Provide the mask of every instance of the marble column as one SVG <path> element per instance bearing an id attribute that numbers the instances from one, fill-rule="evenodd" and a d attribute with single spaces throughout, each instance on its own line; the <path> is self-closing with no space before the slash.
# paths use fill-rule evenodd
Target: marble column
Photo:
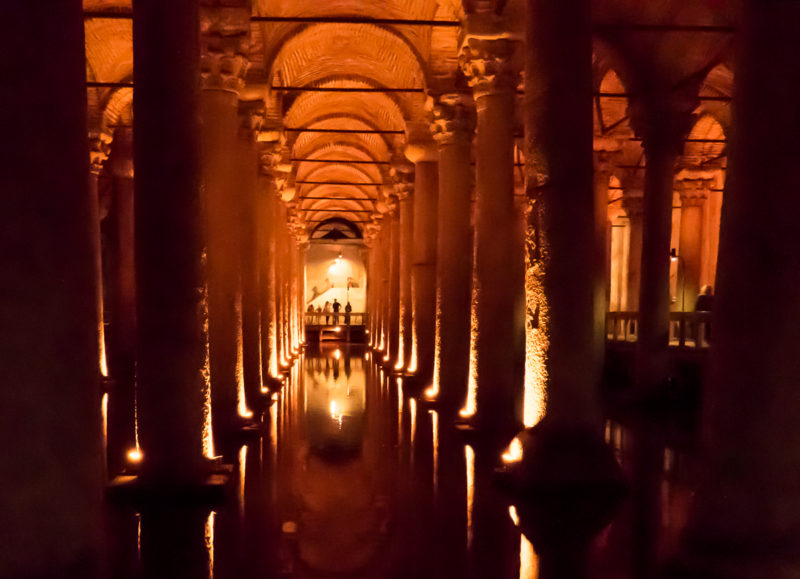
<path id="1" fill-rule="evenodd" d="M 97 319 L 98 365 L 98 371 L 103 378 L 107 378 L 109 374 L 108 370 L 104 321 L 104 307 L 103 298 L 104 294 L 102 248 L 102 241 L 100 224 L 101 220 L 99 188 L 99 179 L 104 164 L 108 158 L 110 136 L 101 134 L 89 134 L 90 152 L 90 169 L 89 182 L 91 218 L 90 222 L 94 228 L 92 232 L 94 265 L 97 301 L 96 305 Z"/>
<path id="2" fill-rule="evenodd" d="M 137 332 L 137 401 L 143 481 L 172 487 L 200 481 L 207 469 L 203 454 L 209 451 L 209 433 L 204 421 L 205 377 L 205 349 L 203 341 L 203 242 L 204 216 L 200 185 L 199 60 L 199 18 L 197 0 L 181 0 L 168 4 L 157 2 L 137 2 L 134 6 L 134 75 L 136 79 L 136 98 L 134 103 L 135 221 Z"/>
<path id="3" fill-rule="evenodd" d="M 700 485 L 694 499 L 686 541 L 688 570 L 682 577 L 772 578 L 787 579 L 800 573 L 800 487 L 796 484 L 800 454 L 800 401 L 797 380 L 800 370 L 800 303 L 797 290 L 800 279 L 800 243 L 796 220 L 800 204 L 800 174 L 795 163 L 800 151 L 796 130 L 800 117 L 800 61 L 786 56 L 775 66 L 774 56 L 795 54 L 800 36 L 800 6 L 795 2 L 745 1 L 739 22 L 731 154 L 721 227 L 717 283 L 713 310 L 714 336 L 703 394 Z"/>
<path id="4" fill-rule="evenodd" d="M 676 164 L 683 147 L 683 140 L 691 125 L 692 115 L 681 108 L 687 103 L 654 98 L 652 101 L 632 101 L 632 123 L 641 137 L 646 159 L 644 180 L 642 246 L 640 277 L 638 331 L 636 362 L 637 387 L 643 395 L 664 386 L 668 375 L 669 318 L 671 303 L 669 282 L 673 195 Z"/>
<path id="5" fill-rule="evenodd" d="M 0 576 L 40 578 L 61 576 L 96 577 L 101 530 L 103 472 L 97 328 L 97 301 L 89 172 L 82 3 L 75 0 L 55 3 L 17 2 L 8 5 L 0 45 L 5 63 L 0 111 L 1 140 L 0 183 L 5 208 L 0 215 L 0 277 L 4 297 L 0 309 L 2 356 L 0 367 L 0 438 L 4 451 L 4 467 L 0 482 L 0 510 L 5 532 L 0 557 Z"/>
<path id="6" fill-rule="evenodd" d="M 702 267 L 703 217 L 703 208 L 713 182 L 714 174 L 709 172 L 702 173 L 683 171 L 678 175 L 677 186 L 681 202 L 679 247 L 677 253 L 679 264 L 679 305 L 682 311 L 693 311 L 699 292 Z"/>
<path id="7" fill-rule="evenodd" d="M 238 116 L 239 92 L 243 86 L 246 42 L 249 27 L 230 25 L 225 19 L 225 13 L 214 7 L 207 7 L 201 13 L 206 31 L 202 38 L 205 48 L 201 61 L 203 88 L 201 102 L 203 188 L 207 213 L 208 324 L 213 427 L 217 438 L 227 438 L 242 426 L 246 417 L 239 353 L 241 327 L 242 287 L 241 273 L 242 233 L 240 221 L 243 207 L 242 191 L 237 187 L 239 176 L 237 157 L 239 121 Z"/>
<path id="8" fill-rule="evenodd" d="M 472 37 L 467 40 L 461 59 L 462 70 L 473 90 L 477 113 L 476 144 L 475 279 L 474 297 L 477 301 L 476 331 L 476 397 L 474 425 L 497 439 L 511 438 L 522 423 L 525 340 L 524 314 L 525 310 L 523 240 L 514 224 L 518 220 L 514 198 L 514 144 L 516 88 L 518 76 L 510 60 L 516 44 L 508 39 L 488 39 Z"/>
<path id="9" fill-rule="evenodd" d="M 408 371 L 415 373 L 420 384 L 430 385 L 433 376 L 436 301 L 436 261 L 437 233 L 438 175 L 438 152 L 434 141 L 428 143 L 416 143 L 406 148 L 406 155 L 415 165 L 415 185 L 413 229 L 412 274 L 413 316 L 411 366 Z"/>
<path id="10" fill-rule="evenodd" d="M 109 340 L 109 368 L 112 379 L 108 410 L 108 448 L 116 454 L 109 456 L 109 474 L 114 475 L 120 472 L 126 453 L 136 448 L 135 425 L 136 386 L 135 381 L 136 359 L 136 298 L 134 186 L 133 145 L 133 127 L 118 127 L 115 131 L 109 165 L 112 181 L 112 200 L 109 218 L 111 234 L 110 247 L 112 258 L 110 293 L 111 321 Z"/>
<path id="11" fill-rule="evenodd" d="M 469 96 L 462 94 L 448 94 L 440 97 L 435 104 L 432 131 L 439 150 L 438 178 L 437 235 L 434 361 L 433 382 L 426 395 L 441 402 L 445 415 L 453 415 L 466 400 L 469 362 L 473 243 L 471 215 L 472 170 L 470 163 L 475 122 L 473 101 Z"/>
<path id="12" fill-rule="evenodd" d="M 401 180 L 395 185 L 398 201 L 398 277 L 399 281 L 398 302 L 399 307 L 398 318 L 398 357 L 393 369 L 402 373 L 407 369 L 411 360 L 413 321 L 412 283 L 411 273 L 414 221 L 414 197 L 413 172 L 402 174 Z"/>

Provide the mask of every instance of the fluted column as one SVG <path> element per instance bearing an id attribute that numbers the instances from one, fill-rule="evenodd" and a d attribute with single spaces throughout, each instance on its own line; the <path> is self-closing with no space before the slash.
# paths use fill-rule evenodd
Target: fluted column
<path id="1" fill-rule="evenodd" d="M 731 154 L 722 221 L 713 317 L 714 330 L 703 394 L 700 485 L 694 498 L 686 542 L 688 554 L 682 578 L 723 577 L 734 579 L 765 577 L 788 579 L 800 571 L 800 534 L 796 523 L 800 518 L 800 487 L 796 484 L 800 454 L 800 401 L 797 380 L 800 370 L 800 304 L 797 290 L 800 279 L 800 240 L 795 219 L 800 209 L 800 182 L 796 164 L 800 149 L 797 134 L 800 92 L 800 60 L 782 57 L 780 67 L 766 65 L 777 55 L 795 54 L 800 33 L 800 5 L 793 2 L 745 1 L 739 20 Z"/>
<path id="2" fill-rule="evenodd" d="M 714 175 L 708 172 L 702 173 L 684 171 L 678 175 L 677 188 L 681 199 L 680 233 L 677 257 L 679 261 L 679 304 L 682 311 L 693 311 L 699 292 L 702 266 L 703 218 L 703 208 L 713 182 Z"/>
<path id="3" fill-rule="evenodd" d="M 522 423 L 523 384 L 525 340 L 524 321 L 523 241 L 513 224 L 518 220 L 514 199 L 514 111 L 518 76 L 510 60 L 516 44 L 507 39 L 486 39 L 474 37 L 468 40 L 461 58 L 461 66 L 473 90 L 477 112 L 476 148 L 475 281 L 474 295 L 477 302 L 476 331 L 476 404 L 468 401 L 467 411 L 475 410 L 474 425 L 500 438 L 510 437 Z"/>
<path id="4" fill-rule="evenodd" d="M 214 432 L 219 437 L 227 436 L 240 427 L 245 416 L 244 387 L 240 358 L 242 306 L 241 258 L 242 252 L 241 220 L 242 210 L 242 191 L 237 187 L 239 176 L 237 159 L 239 122 L 238 117 L 238 97 L 243 84 L 242 77 L 246 63 L 246 42 L 250 21 L 244 18 L 244 10 L 207 6 L 202 11 L 204 33 L 202 37 L 204 51 L 201 60 L 203 86 L 201 108 L 203 133 L 202 150 L 203 187 L 207 212 L 207 251 L 210 369 Z"/>
<path id="5" fill-rule="evenodd" d="M 473 243 L 471 215 L 472 170 L 470 163 L 474 126 L 474 104 L 471 98 L 462 94 L 449 94 L 439 98 L 435 106 L 432 131 L 439 148 L 439 189 L 437 219 L 437 238 L 434 367 L 433 382 L 426 394 L 431 398 L 438 398 L 449 415 L 458 409 L 466 399 L 469 360 Z"/>
<path id="6" fill-rule="evenodd" d="M 438 152 L 434 141 L 423 143 L 415 143 L 407 147 L 406 155 L 415 165 L 415 185 L 413 227 L 412 270 L 412 301 L 413 315 L 411 365 L 408 370 L 415 373 L 421 383 L 427 385 L 431 382 L 433 373 L 436 305 L 436 274 L 438 179 Z"/>
<path id="7" fill-rule="evenodd" d="M 202 453 L 210 454 L 210 433 L 204 421 L 205 370 L 203 334 L 203 206 L 200 190 L 199 57 L 197 0 L 181 0 L 167 4 L 160 2 L 137 2 L 134 6 L 134 75 L 137 83 L 134 110 L 135 207 L 137 334 L 137 412 L 143 460 L 143 478 L 155 484 L 174 485 L 200 480 L 206 470 Z"/>
<path id="8" fill-rule="evenodd" d="M 109 427 L 108 432 L 109 449 L 115 454 L 109 456 L 109 474 L 114 475 L 120 471 L 126 453 L 135 448 L 135 416 L 136 324 L 136 275 L 135 271 L 133 133 L 132 127 L 118 127 L 115 131 L 109 166 L 112 179 L 112 199 L 109 220 L 110 224 L 111 282 L 110 286 L 111 320 L 109 340 L 109 368 L 112 379 L 112 390 L 109 395 L 108 418 Z"/>
<path id="9" fill-rule="evenodd" d="M 0 185 L 5 209 L 0 213 L 0 275 L 3 297 L 0 307 L 0 385 L 0 439 L 5 453 L 0 481 L 0 516 L 6 529 L 0 554 L 0 577 L 95 577 L 100 545 L 103 473 L 98 360 L 96 279 L 93 251 L 91 201 L 88 182 L 89 158 L 86 129 L 86 95 L 82 3 L 74 0 L 54 3 L 16 2 L 4 5 L 6 16 L 0 41 L 4 65 L 0 127 Z"/>

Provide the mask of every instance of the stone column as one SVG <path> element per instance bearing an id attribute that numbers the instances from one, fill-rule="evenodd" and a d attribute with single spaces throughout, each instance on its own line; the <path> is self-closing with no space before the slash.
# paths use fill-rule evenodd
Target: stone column
<path id="1" fill-rule="evenodd" d="M 702 474 L 687 535 L 689 571 L 683 577 L 768 577 L 784 579 L 797 575 L 800 564 L 800 537 L 796 524 L 800 517 L 800 487 L 796 484 L 800 454 L 800 401 L 796 379 L 800 372 L 800 303 L 797 290 L 800 279 L 800 239 L 795 218 L 800 208 L 800 178 L 795 161 L 800 153 L 796 132 L 800 94 L 800 61 L 785 57 L 779 67 L 764 65 L 777 55 L 795 54 L 800 33 L 800 4 L 747 0 L 743 5 L 738 33 L 733 143 L 725 193 L 714 310 L 714 338 L 703 395 Z"/>
<path id="2" fill-rule="evenodd" d="M 593 173 L 591 37 L 588 0 L 577 2 L 570 6 L 539 0 L 532 0 L 528 12 L 525 111 L 527 149 L 526 155 L 535 169 L 534 179 L 536 184 L 534 211 L 538 218 L 537 233 L 543 295 L 537 306 L 540 313 L 537 327 L 548 344 L 543 362 L 546 379 L 546 422 L 555 429 L 588 431 L 599 439 L 601 420 L 599 392 L 605 346 L 605 320 L 606 302 L 605 279 L 608 179 L 608 172 Z"/>
<path id="3" fill-rule="evenodd" d="M 242 234 L 240 221 L 243 207 L 242 191 L 237 188 L 239 177 L 237 158 L 239 121 L 238 116 L 239 92 L 243 86 L 242 77 L 246 63 L 246 41 L 249 30 L 249 17 L 243 20 L 245 11 L 209 6 L 202 10 L 203 41 L 204 49 L 201 61 L 203 88 L 201 101 L 203 189 L 207 211 L 207 252 L 210 366 L 214 432 L 217 437 L 226 437 L 242 426 L 245 417 L 239 360 L 242 294 L 241 275 Z"/>
<path id="4" fill-rule="evenodd" d="M 104 324 L 103 281 L 102 246 L 100 223 L 100 202 L 98 186 L 98 182 L 103 165 L 107 161 L 110 137 L 102 134 L 89 134 L 90 150 L 90 171 L 89 180 L 91 223 L 94 228 L 92 232 L 94 264 L 97 302 L 96 307 L 97 314 L 98 370 L 102 377 L 108 377 L 108 369 L 106 351 L 106 341 Z"/>
<path id="5" fill-rule="evenodd" d="M 413 230 L 414 226 L 413 214 L 414 198 L 413 171 L 400 174 L 398 182 L 395 186 L 398 200 L 398 237 L 397 241 L 398 261 L 398 280 L 399 285 L 398 298 L 398 322 L 399 326 L 398 335 L 398 357 L 393 369 L 402 373 L 408 368 L 411 358 L 413 322 L 412 285 L 411 275 Z"/>
<path id="6" fill-rule="evenodd" d="M 622 202 L 629 219 L 630 228 L 628 274 L 627 303 L 625 309 L 629 311 L 638 311 L 639 305 L 639 295 L 641 275 L 642 247 L 643 208 L 643 196 L 640 190 L 635 191 L 625 190 Z"/>
<path id="7" fill-rule="evenodd" d="M 109 455 L 109 474 L 114 475 L 120 471 L 126 453 L 136 447 L 135 424 L 136 386 L 135 382 L 136 360 L 136 298 L 134 186 L 133 145 L 133 127 L 118 127 L 115 131 L 109 166 L 112 178 L 112 205 L 109 218 L 112 232 L 110 246 L 112 260 L 110 292 L 111 300 L 111 321 L 109 341 L 109 364 L 112 381 L 108 410 L 108 447 L 115 455 Z"/>
<path id="8" fill-rule="evenodd" d="M 472 170 L 470 163 L 474 125 L 474 104 L 471 98 L 462 94 L 448 94 L 439 98 L 435 105 L 432 131 L 439 150 L 439 187 L 437 219 L 437 240 L 434 363 L 433 384 L 426 393 L 429 398 L 438 398 L 446 415 L 454 414 L 466 399 L 469 362 L 471 296 L 472 280 L 472 243 L 471 208 Z"/>
<path id="9" fill-rule="evenodd" d="M 476 373 L 477 397 L 476 414 L 473 421 L 478 428 L 500 438 L 511 438 L 522 423 L 523 383 L 525 342 L 524 325 L 525 304 L 523 262 L 523 242 L 513 224 L 517 221 L 514 198 L 514 111 L 518 76 L 510 61 L 516 44 L 508 39 L 487 39 L 472 37 L 467 40 L 461 59 L 461 66 L 473 90 L 477 112 L 476 149 L 475 280 L 474 296 L 477 301 L 476 350 L 473 354 L 477 359 Z"/>
<path id="10" fill-rule="evenodd" d="M 245 390 L 246 406 L 251 412 L 262 400 L 260 312 L 260 302 L 261 284 L 259 262 L 258 228 L 261 217 L 258 213 L 258 189 L 259 155 L 256 147 L 255 132 L 263 118 L 257 102 L 244 105 L 241 111 L 236 170 L 238 175 L 237 183 L 242 199 L 242 208 L 240 221 L 241 239 L 241 367 Z"/>
<path id="11" fill-rule="evenodd" d="M 609 220 L 609 182 L 614 170 L 614 165 L 621 153 L 621 143 L 615 139 L 595 138 L 593 143 L 594 157 L 594 179 L 595 239 L 594 246 L 598 254 L 597 265 L 602 268 L 600 273 L 602 288 L 597 289 L 604 297 L 604 317 L 608 310 L 610 303 L 611 273 L 611 224 Z"/>
<path id="12" fill-rule="evenodd" d="M 677 186 L 681 201 L 680 234 L 677 256 L 679 261 L 679 304 L 682 311 L 693 311 L 699 293 L 702 263 L 703 221 L 703 208 L 713 182 L 714 174 L 709 172 L 702 173 L 683 171 L 678 176 Z"/>
<path id="13" fill-rule="evenodd" d="M 637 384 L 642 393 L 652 391 L 664 385 L 668 374 L 669 317 L 671 302 L 669 282 L 670 270 L 670 245 L 675 166 L 683 147 L 683 139 L 691 126 L 692 115 L 678 107 L 687 103 L 658 99 L 647 101 L 632 101 L 632 121 L 637 132 L 641 136 L 646 158 L 644 182 L 642 244 L 639 297 L 638 335 L 636 361 Z"/>
<path id="14" fill-rule="evenodd" d="M 52 3 L 18 2 L 8 5 L 0 43 L 4 61 L 1 116 L 0 184 L 5 207 L 0 216 L 0 278 L 3 294 L 0 316 L 2 355 L 0 362 L 0 438 L 4 451 L 4 465 L 0 479 L 0 516 L 6 529 L 0 554 L 0 576 L 40 578 L 62 576 L 95 577 L 100 545 L 103 473 L 98 357 L 96 281 L 92 234 L 94 230 L 89 185 L 83 21 L 80 1 Z"/>
<path id="15" fill-rule="evenodd" d="M 258 262 L 260 281 L 259 297 L 261 314 L 261 353 L 262 375 L 271 387 L 276 387 L 280 378 L 278 333 L 277 328 L 277 307 L 275 257 L 276 243 L 275 239 L 277 194 L 274 173 L 277 160 L 276 143 L 263 143 L 260 152 L 261 170 L 258 180 L 258 190 L 256 202 L 258 249 Z"/>
<path id="16" fill-rule="evenodd" d="M 135 207 L 137 332 L 137 399 L 140 440 L 143 456 L 142 477 L 152 484 L 175 486 L 200 480 L 207 470 L 202 452 L 208 452 L 209 432 L 204 426 L 204 395 L 206 391 L 203 334 L 203 205 L 200 192 L 199 56 L 197 0 L 181 0 L 172 3 L 138 2 L 134 5 L 134 74 L 136 81 L 134 116 Z"/>
<path id="17" fill-rule="evenodd" d="M 413 320 L 412 337 L 412 367 L 408 368 L 415 373 L 420 384 L 430 385 L 433 374 L 436 303 L 436 264 L 438 184 L 438 152 L 434 141 L 427 143 L 415 143 L 407 147 L 406 155 L 415 165 L 415 194 L 414 199 L 412 269 Z"/>
<path id="18" fill-rule="evenodd" d="M 387 233 L 388 290 L 387 295 L 387 349 L 383 360 L 391 369 L 397 361 L 400 350 L 399 344 L 400 334 L 400 247 L 400 215 L 397 197 L 392 197 L 390 209 L 387 213 L 386 225 L 388 226 Z"/>

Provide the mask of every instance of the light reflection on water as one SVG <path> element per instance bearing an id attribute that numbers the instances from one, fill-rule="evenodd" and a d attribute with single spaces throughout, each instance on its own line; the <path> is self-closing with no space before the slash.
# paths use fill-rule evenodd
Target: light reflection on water
<path id="1" fill-rule="evenodd" d="M 516 508 L 511 510 L 490 482 L 493 466 L 479 443 L 468 442 L 452 429 L 440 411 L 428 407 L 404 380 L 387 377 L 360 349 L 340 345 L 297 360 L 285 384 L 264 413 L 262 439 L 232 445 L 224 462 L 233 465 L 235 491 L 229 502 L 202 510 L 191 531 L 199 542 L 200 553 L 180 547 L 179 538 L 169 538 L 178 557 L 196 557 L 190 568 L 207 568 L 208 576 L 249 578 L 279 576 L 289 572 L 298 577 L 314 577 L 334 573 L 345 579 L 424 577 L 472 579 L 495 565 L 502 579 L 536 579 L 539 575 L 539 557 L 544 557 L 525 535 L 512 527 L 509 517 L 521 528 Z M 662 448 L 656 462 L 663 468 L 656 497 L 664 528 L 684 524 L 688 490 L 681 483 L 684 466 L 680 451 Z M 143 527 L 140 516 L 129 513 L 126 571 L 112 576 L 138 578 L 143 545 L 151 545 L 144 569 L 153 569 L 153 536 L 160 539 L 170 534 L 154 527 L 152 514 Z M 626 559 L 630 554 L 620 540 L 630 540 L 631 533 L 613 526 L 604 536 L 601 563 L 594 578 L 628 578 Z M 615 423 L 608 423 L 606 434 L 624 462 L 630 460 L 626 450 L 635 435 Z M 673 541 L 679 534 L 672 530 L 663 535 Z M 494 524 L 503 518 L 509 532 Z"/>

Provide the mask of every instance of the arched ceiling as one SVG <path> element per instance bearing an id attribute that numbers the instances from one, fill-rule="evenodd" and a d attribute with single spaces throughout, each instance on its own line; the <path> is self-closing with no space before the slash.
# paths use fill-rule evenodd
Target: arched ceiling
<path id="1" fill-rule="evenodd" d="M 251 0 L 251 14 L 284 20 L 251 22 L 248 65 L 242 99 L 265 101 L 267 130 L 284 130 L 283 164 L 291 163 L 283 196 L 309 231 L 327 218 L 342 217 L 360 226 L 371 219 L 392 184 L 391 163 L 402 158 L 409 136 L 426 132 L 429 95 L 450 91 L 461 84 L 457 54 L 465 31 L 459 26 L 434 27 L 393 23 L 368 23 L 365 19 L 465 21 L 467 13 L 489 10 L 512 37 L 524 38 L 524 0 L 255 0 Z M 595 137 L 619 145 L 618 163 L 628 172 L 640 175 L 646 159 L 630 123 L 630 95 L 692 85 L 700 104 L 694 111 L 697 119 L 684 149 L 683 166 L 716 163 L 726 155 L 724 138 L 729 124 L 732 87 L 730 33 L 696 33 L 673 30 L 685 24 L 724 29 L 735 24 L 735 3 L 728 0 L 699 3 L 693 0 L 668 0 L 646 3 L 635 0 L 592 0 L 595 41 Z M 90 81 L 124 83 L 132 81 L 132 28 L 130 19 L 86 19 L 87 76 Z M 88 89 L 90 130 L 111 133 L 115 125 L 130 123 L 133 88 L 114 86 Z M 83 0 L 85 11 L 131 11 L 131 0 Z M 348 22 L 300 22 L 297 18 L 334 18 Z M 247 5 L 247 0 L 217 0 L 222 4 Z M 273 87 L 300 87 L 304 90 L 280 90 Z"/>

